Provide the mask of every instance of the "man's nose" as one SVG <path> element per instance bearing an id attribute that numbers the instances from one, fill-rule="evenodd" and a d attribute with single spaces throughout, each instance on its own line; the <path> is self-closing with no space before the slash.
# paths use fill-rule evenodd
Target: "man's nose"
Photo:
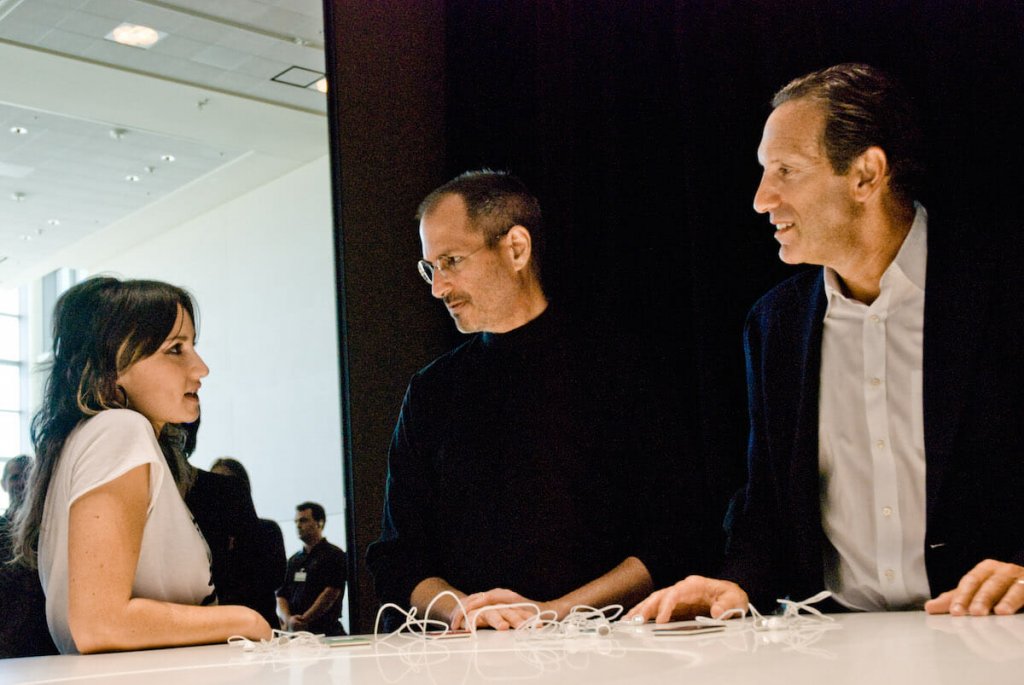
<path id="1" fill-rule="evenodd" d="M 763 175 L 754 196 L 753 207 L 757 213 L 766 213 L 778 205 L 779 201 L 779 195 L 773 186 L 767 181 Z"/>
<path id="2" fill-rule="evenodd" d="M 451 289 L 451 283 L 445 274 L 439 269 L 434 269 L 431 284 L 431 292 L 432 296 L 438 299 L 442 299 Z"/>

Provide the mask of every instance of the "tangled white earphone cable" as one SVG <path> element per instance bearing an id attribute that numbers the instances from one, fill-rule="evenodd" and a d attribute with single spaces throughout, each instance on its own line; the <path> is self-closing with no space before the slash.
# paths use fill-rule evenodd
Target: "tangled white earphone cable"
<path id="1" fill-rule="evenodd" d="M 326 649 L 321 639 L 323 636 L 304 631 L 292 632 L 273 629 L 271 638 L 254 641 L 240 635 L 230 636 L 226 642 L 230 645 L 239 646 L 246 652 L 279 656 L 287 655 L 292 656 L 307 655 L 311 652 L 319 652 Z"/>
<path id="2" fill-rule="evenodd" d="M 505 609 L 526 609 L 534 613 L 513 631 L 517 638 L 547 638 L 556 637 L 569 638 L 586 635 L 609 636 L 612 631 L 612 622 L 624 611 L 621 605 L 610 605 L 600 609 L 584 605 L 573 606 L 565 618 L 559 620 L 554 610 L 541 610 L 539 606 L 529 602 L 494 604 L 467 611 L 459 596 L 447 590 L 435 596 L 427 606 L 421 619 L 415 606 L 407 610 L 392 603 L 383 604 L 378 611 L 374 625 L 374 635 L 380 640 L 387 640 L 397 635 L 404 638 L 419 639 L 439 639 L 450 637 L 453 632 L 446 621 L 430 618 L 434 605 L 443 597 L 450 597 L 455 601 L 457 608 L 452 615 L 465 617 L 468 632 L 471 636 L 476 634 L 478 617 L 484 612 Z M 381 616 L 388 610 L 396 610 L 405 619 L 398 628 L 382 637 L 380 631 Z"/>

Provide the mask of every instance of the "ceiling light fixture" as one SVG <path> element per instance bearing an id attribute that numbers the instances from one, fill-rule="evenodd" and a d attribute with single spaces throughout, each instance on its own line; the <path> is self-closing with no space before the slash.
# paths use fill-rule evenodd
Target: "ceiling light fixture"
<path id="1" fill-rule="evenodd" d="M 10 128 L 10 133 L 17 135 L 24 135 L 28 133 L 28 129 L 24 127 L 20 126 L 14 126 Z"/>
<path id="2" fill-rule="evenodd" d="M 11 199 L 16 202 L 24 202 L 26 195 L 22 192 L 13 192 L 11 195 Z"/>
<path id="3" fill-rule="evenodd" d="M 140 181 L 140 177 L 138 175 L 130 174 L 125 176 L 125 180 L 129 182 L 138 182 Z"/>
<path id="4" fill-rule="evenodd" d="M 110 31 L 105 37 L 106 39 L 123 45 L 147 49 L 151 47 L 168 34 L 161 32 L 149 27 L 125 22 L 119 25 Z"/>
<path id="5" fill-rule="evenodd" d="M 169 154 L 165 154 L 161 156 L 161 160 L 165 162 L 171 163 L 175 161 L 176 159 L 174 155 Z"/>
<path id="6" fill-rule="evenodd" d="M 47 224 L 51 226 L 55 227 L 60 225 L 60 220 L 55 218 L 50 218 L 52 219 L 47 220 Z"/>

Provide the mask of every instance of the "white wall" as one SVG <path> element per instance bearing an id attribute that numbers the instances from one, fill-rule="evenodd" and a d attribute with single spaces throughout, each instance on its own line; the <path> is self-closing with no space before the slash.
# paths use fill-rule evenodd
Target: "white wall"
<path id="1" fill-rule="evenodd" d="M 243 463 L 251 476 L 255 506 L 260 516 L 281 522 L 289 555 L 300 548 L 293 523 L 294 506 L 304 500 L 319 501 L 329 513 L 325 534 L 337 545 L 345 547 L 337 338 L 329 161 L 326 156 L 101 263 L 79 264 L 92 274 L 107 273 L 127 278 L 156 278 L 187 288 L 199 303 L 199 351 L 211 370 L 201 389 L 202 423 L 193 464 L 206 469 L 219 456 L 232 456 Z"/>

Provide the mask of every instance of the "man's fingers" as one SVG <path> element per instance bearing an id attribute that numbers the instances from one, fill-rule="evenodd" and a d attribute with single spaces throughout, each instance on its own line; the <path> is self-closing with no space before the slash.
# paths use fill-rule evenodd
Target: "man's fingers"
<path id="1" fill-rule="evenodd" d="M 532 612 L 520 608 L 512 607 L 497 607 L 497 608 L 486 610 L 481 613 L 486 625 L 498 630 L 506 630 L 519 627 L 522 623 L 531 618 L 536 616 L 536 612 Z M 480 623 L 479 618 L 477 623 Z"/>
<path id="2" fill-rule="evenodd" d="M 487 593 L 478 593 L 461 598 L 461 604 L 467 613 L 486 605 L 494 603 L 487 600 Z"/>
<path id="3" fill-rule="evenodd" d="M 925 611 L 930 614 L 942 614 L 949 613 L 953 597 L 956 591 L 947 591 L 942 593 L 938 596 L 926 602 L 924 606 Z"/>
<path id="4" fill-rule="evenodd" d="M 930 613 L 941 613 L 945 611 L 955 616 L 971 615 L 980 616 L 987 615 L 995 609 L 997 613 L 1015 613 L 1024 601 L 1021 595 L 1023 585 L 1016 582 L 1024 576 L 1024 567 L 1014 564 L 986 558 L 963 576 L 955 589 L 941 594 L 925 604 L 925 609 Z"/>
<path id="5" fill-rule="evenodd" d="M 958 616 L 966 615 L 971 604 L 974 598 L 975 593 L 987 576 L 976 566 L 972 571 L 963 576 L 957 587 L 953 592 L 949 612 L 950 614 Z"/>
<path id="6" fill-rule="evenodd" d="M 470 619 L 476 618 L 475 625 L 478 627 L 490 624 L 480 618 L 485 613 L 479 610 L 485 607 L 500 603 L 492 599 L 491 592 L 481 592 L 462 598 L 461 603 L 464 613 L 457 608 L 454 610 L 457 615 L 462 616 L 462 620 L 458 625 L 464 624 L 468 627 Z M 453 623 L 453 629 L 457 624 Z"/>
<path id="7" fill-rule="evenodd" d="M 995 613 L 1001 615 L 1010 615 L 1015 613 L 1024 607 L 1024 576 L 1014 580 L 994 608 Z"/>
<path id="8" fill-rule="evenodd" d="M 995 606 L 1015 583 L 1014 578 L 993 574 L 988 577 L 977 589 L 969 605 L 969 612 L 973 615 L 979 616 L 988 615 Z"/>
<path id="9" fill-rule="evenodd" d="M 510 626 L 502 617 L 500 612 L 496 610 L 485 610 L 480 612 L 476 617 L 476 623 L 477 627 L 489 627 L 498 630 L 507 630 Z"/>
<path id="10" fill-rule="evenodd" d="M 532 619 L 538 615 L 537 612 L 522 608 L 507 608 L 502 610 L 503 618 L 510 624 L 512 628 L 518 628 L 524 623 Z"/>
<path id="11" fill-rule="evenodd" d="M 642 616 L 646 621 L 647 617 L 644 611 L 644 607 L 646 603 L 646 599 L 635 605 L 626 612 L 622 618 L 627 621 L 633 619 L 637 616 Z"/>
<path id="12" fill-rule="evenodd" d="M 719 618 L 724 614 L 733 610 L 739 610 L 745 612 L 748 608 L 749 604 L 748 597 L 744 591 L 738 586 L 732 583 L 723 583 L 719 593 L 710 603 L 710 614 L 712 618 Z"/>
<path id="13" fill-rule="evenodd" d="M 510 590 L 498 588 L 484 592 L 472 594 L 462 599 L 462 605 L 468 618 L 467 623 L 471 620 L 476 627 L 489 627 L 499 630 L 505 630 L 516 627 L 535 617 L 540 609 L 536 604 Z M 506 605 L 529 603 L 529 606 L 508 606 Z"/>
<path id="14" fill-rule="evenodd" d="M 655 618 L 656 623 L 665 623 L 671 621 L 675 612 L 677 600 L 678 589 L 674 586 L 665 591 L 659 599 L 657 605 L 657 610 Z"/>
<path id="15" fill-rule="evenodd" d="M 646 598 L 633 607 L 624 617 L 625 620 L 632 619 L 637 616 L 641 616 L 646 622 L 656 616 L 659 610 L 661 598 L 668 592 L 668 589 L 662 589 L 652 593 Z"/>
<path id="16" fill-rule="evenodd" d="M 1009 615 L 1017 612 L 1024 608 L 1024 583 L 1020 583 L 1016 580 L 1006 583 L 993 582 L 993 587 L 1001 587 L 1001 594 L 997 592 L 991 596 L 983 587 L 973 594 L 969 604 L 964 604 L 961 598 L 961 589 L 950 590 L 925 603 L 924 608 L 929 614 L 938 614 L 949 613 L 953 615 L 984 615 L 991 612 L 1001 615 Z"/>
<path id="17" fill-rule="evenodd" d="M 650 618 L 649 612 L 652 599 L 657 596 L 660 591 L 653 593 L 635 605 L 623 616 L 623 620 L 630 620 L 637 616 L 641 616 L 646 620 Z"/>
<path id="18" fill-rule="evenodd" d="M 657 623 L 664 623 L 674 620 L 690 618 L 707 612 L 716 617 L 731 609 L 747 610 L 748 600 L 746 593 L 735 583 L 698 576 L 690 576 L 670 587 L 654 592 L 626 614 L 626 620 L 640 615 L 647 620 L 654 618 Z"/>

